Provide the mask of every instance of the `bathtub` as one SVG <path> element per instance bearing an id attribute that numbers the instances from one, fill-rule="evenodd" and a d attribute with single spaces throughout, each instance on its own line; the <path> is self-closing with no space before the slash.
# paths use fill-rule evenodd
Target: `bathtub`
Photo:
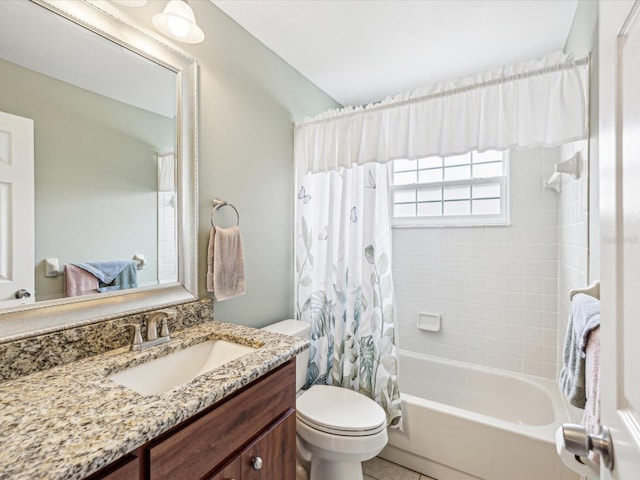
<path id="1" fill-rule="evenodd" d="M 380 456 L 386 459 L 440 480 L 577 480 L 578 476 L 563 465 L 555 450 L 554 435 L 561 423 L 569 422 L 569 416 L 557 385 L 554 381 L 536 378 L 400 350 L 399 354 L 400 366 L 400 383 L 404 430 L 389 429 L 389 443 Z"/>

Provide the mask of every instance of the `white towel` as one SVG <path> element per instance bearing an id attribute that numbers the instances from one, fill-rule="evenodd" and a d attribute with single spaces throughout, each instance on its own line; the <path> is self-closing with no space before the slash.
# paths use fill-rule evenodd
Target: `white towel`
<path id="1" fill-rule="evenodd" d="M 573 297 L 568 321 L 563 354 L 563 366 L 560 373 L 559 383 L 562 390 L 569 400 L 571 404 L 584 409 L 586 400 L 585 383 L 585 362 L 586 340 L 593 329 L 598 327 L 600 323 L 600 304 L 599 299 L 580 293 Z"/>
<path id="2" fill-rule="evenodd" d="M 240 295 L 245 294 L 244 265 L 242 243 L 239 227 L 235 226 L 226 229 L 217 227 L 212 228 L 209 241 L 207 260 L 207 291 L 214 293 L 216 300 L 220 301 Z"/>

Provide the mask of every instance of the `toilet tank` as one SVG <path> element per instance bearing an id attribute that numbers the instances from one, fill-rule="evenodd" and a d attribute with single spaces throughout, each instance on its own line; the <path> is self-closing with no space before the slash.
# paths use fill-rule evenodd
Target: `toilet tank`
<path id="1" fill-rule="evenodd" d="M 277 322 L 263 327 L 263 330 L 292 336 L 305 339 L 309 339 L 310 335 L 310 324 L 307 322 L 289 319 Z M 296 362 L 296 391 L 299 391 L 303 387 L 306 382 L 307 370 L 309 359 L 309 349 L 307 349 L 297 355 Z"/>

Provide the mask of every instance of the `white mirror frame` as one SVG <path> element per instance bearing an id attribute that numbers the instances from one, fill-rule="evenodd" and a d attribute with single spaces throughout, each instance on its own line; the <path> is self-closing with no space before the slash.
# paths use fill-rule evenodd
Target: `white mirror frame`
<path id="1" fill-rule="evenodd" d="M 0 343 L 93 323 L 150 310 L 195 301 L 198 295 L 197 254 L 197 173 L 198 65 L 195 60 L 164 44 L 145 32 L 91 3 L 80 1 L 56 0 L 31 0 L 32 2 L 140 55 L 175 72 L 177 77 L 177 116 L 178 236 L 178 283 L 100 294 L 60 299 L 0 310 Z"/>

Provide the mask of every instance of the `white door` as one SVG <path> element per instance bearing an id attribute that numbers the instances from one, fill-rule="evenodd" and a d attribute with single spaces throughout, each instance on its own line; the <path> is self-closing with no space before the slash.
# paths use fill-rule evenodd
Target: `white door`
<path id="1" fill-rule="evenodd" d="M 29 303 L 35 301 L 34 288 L 34 147 L 33 120 L 0 112 L 0 308 Z"/>
<path id="2" fill-rule="evenodd" d="M 613 470 L 609 471 L 601 465 L 601 479 L 631 480 L 640 478 L 640 1 L 600 1 L 599 115 L 600 208 L 601 222 L 601 307 L 602 311 L 601 354 L 601 400 L 602 425 L 609 427 L 613 441 L 614 461 Z"/>

